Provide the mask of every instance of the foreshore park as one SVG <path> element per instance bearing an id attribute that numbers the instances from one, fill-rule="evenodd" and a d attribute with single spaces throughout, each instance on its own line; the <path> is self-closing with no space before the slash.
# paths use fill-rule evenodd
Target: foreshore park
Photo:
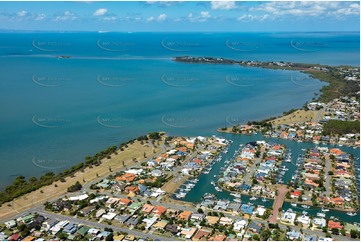
<path id="1" fill-rule="evenodd" d="M 359 122 L 360 118 L 360 79 L 358 67 L 342 66 L 330 66 L 281 62 L 236 61 L 222 58 L 182 56 L 174 58 L 173 61 L 194 64 L 227 64 L 253 67 L 301 71 L 314 78 L 329 83 L 321 88 L 321 95 L 300 108 L 287 111 L 281 116 L 218 128 L 218 134 L 208 137 L 199 136 L 181 137 L 170 136 L 164 132 L 153 132 L 97 153 L 84 161 L 58 174 L 50 172 L 39 178 L 17 177 L 13 183 L 0 193 L 0 240 L 16 241 L 21 240 L 115 240 L 119 241 L 156 240 L 206 240 L 211 241 L 240 240 L 292 240 L 315 241 L 351 240 L 360 241 L 359 208 L 359 158 L 349 152 L 360 148 Z M 284 140 L 298 144 L 308 144 L 298 150 L 289 148 Z M 237 143 L 230 137 L 247 136 L 250 142 Z M 192 194 L 198 195 L 191 202 L 186 198 Z M 202 178 L 210 183 L 201 185 Z M 202 191 L 207 186 L 207 192 Z"/>

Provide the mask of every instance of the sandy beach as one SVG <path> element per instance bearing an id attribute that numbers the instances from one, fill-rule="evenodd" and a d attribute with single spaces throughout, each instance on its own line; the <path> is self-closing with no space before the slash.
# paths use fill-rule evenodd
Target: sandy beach
<path id="1" fill-rule="evenodd" d="M 47 201 L 57 198 L 67 193 L 67 188 L 72 185 L 78 180 L 83 185 L 101 177 L 105 177 L 123 168 L 123 160 L 125 167 L 134 164 L 133 157 L 140 162 L 159 153 L 164 142 L 160 142 L 159 146 L 155 150 L 156 153 L 153 153 L 153 147 L 148 145 L 143 145 L 137 140 L 134 144 L 130 144 L 122 151 L 118 150 L 118 155 L 113 154 L 110 159 L 106 158 L 102 160 L 102 164 L 98 166 L 94 166 L 91 168 L 87 167 L 82 171 L 77 172 L 72 176 L 67 177 L 65 182 L 58 181 L 48 186 L 45 186 L 37 190 L 19 197 L 10 202 L 3 204 L 0 208 L 0 220 L 3 221 L 30 208 L 40 205 Z M 145 153 L 148 158 L 144 158 L 144 151 Z"/>

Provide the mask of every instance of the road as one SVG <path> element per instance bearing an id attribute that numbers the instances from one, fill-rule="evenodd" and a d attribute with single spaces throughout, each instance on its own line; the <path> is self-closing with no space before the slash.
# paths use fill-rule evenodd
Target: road
<path id="1" fill-rule="evenodd" d="M 332 176 L 328 175 L 328 173 L 331 169 L 331 160 L 328 155 L 326 156 L 325 157 L 325 175 L 324 173 L 325 177 L 325 182 L 324 186 L 326 189 L 325 195 L 329 197 L 331 193 L 330 189 L 331 181 L 330 182 L 331 178 L 331 177 Z"/>
<path id="2" fill-rule="evenodd" d="M 61 220 L 67 220 L 75 223 L 81 225 L 79 224 L 85 225 L 90 227 L 99 228 L 104 230 L 106 228 L 110 228 L 114 230 L 112 231 L 126 233 L 142 238 L 150 238 L 154 240 L 156 239 L 159 240 L 173 240 L 176 238 L 172 238 L 153 234 L 146 233 L 143 231 L 133 230 L 126 228 L 119 227 L 111 225 L 94 222 L 86 220 L 68 216 L 63 215 L 59 214 L 54 214 L 46 211 L 40 208 L 34 209 L 35 210 L 33 211 L 46 217 L 51 217 L 55 218 L 60 221 Z"/>

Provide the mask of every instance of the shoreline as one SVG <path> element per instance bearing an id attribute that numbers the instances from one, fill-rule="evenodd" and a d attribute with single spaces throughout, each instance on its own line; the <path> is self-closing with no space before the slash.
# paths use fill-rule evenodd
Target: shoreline
<path id="1" fill-rule="evenodd" d="M 65 182 L 55 181 L 49 185 L 41 187 L 31 192 L 27 193 L 1 205 L 0 210 L 0 221 L 2 221 L 9 217 L 11 217 L 26 210 L 43 204 L 44 202 L 59 198 L 65 194 L 68 194 L 67 188 L 78 181 L 84 186 L 88 185 L 100 178 L 104 178 L 114 173 L 118 170 L 125 167 L 140 163 L 144 160 L 149 159 L 143 157 L 145 151 L 148 158 L 158 154 L 162 151 L 161 146 L 155 147 L 141 145 L 139 141 L 135 141 L 122 151 L 121 149 L 117 149 L 118 154 L 113 154 L 109 160 L 106 156 L 102 161 L 101 164 L 97 166 L 88 167 L 84 168 L 84 171 L 80 170 L 76 171 L 75 173 L 65 177 L 66 178 Z M 133 158 L 137 158 L 138 162 L 134 164 Z M 124 160 L 124 166 L 120 159 L 122 156 L 121 160 Z M 143 150 L 139 148 L 143 146 Z M 153 153 L 153 149 L 157 152 Z"/>

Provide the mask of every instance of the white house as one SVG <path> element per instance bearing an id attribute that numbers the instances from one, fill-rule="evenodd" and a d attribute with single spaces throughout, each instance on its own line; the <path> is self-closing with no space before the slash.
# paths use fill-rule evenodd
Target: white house
<path id="1" fill-rule="evenodd" d="M 283 214 L 281 221 L 286 223 L 290 223 L 293 224 L 294 222 L 296 217 L 296 213 L 292 213 L 294 212 L 292 210 L 288 210 L 287 212 Z"/>
<path id="2" fill-rule="evenodd" d="M 305 225 L 309 225 L 310 223 L 310 217 L 306 215 L 302 214 L 304 215 L 301 215 L 301 216 L 297 218 L 297 221 Z"/>
<path id="3" fill-rule="evenodd" d="M 17 224 L 15 220 L 11 220 L 6 222 L 5 223 L 6 227 L 9 229 L 15 227 Z"/>
<path id="4" fill-rule="evenodd" d="M 124 172 L 126 173 L 130 173 L 131 174 L 138 175 L 142 173 L 143 171 L 143 169 L 131 169 Z"/>
<path id="5" fill-rule="evenodd" d="M 248 223 L 247 220 L 238 220 L 234 223 L 233 227 L 234 231 L 240 231 L 246 227 Z"/>
<path id="6" fill-rule="evenodd" d="M 69 197 L 68 201 L 69 200 L 70 201 L 81 201 L 87 199 L 89 196 L 87 194 L 83 194 L 83 195 Z M 67 199 L 62 199 L 65 200 Z"/>
<path id="7" fill-rule="evenodd" d="M 317 227 L 321 227 L 321 228 L 326 226 L 327 224 L 325 219 L 323 218 L 314 218 L 313 220 L 313 224 Z"/>
<path id="8" fill-rule="evenodd" d="M 113 220 L 117 215 L 117 214 L 110 212 L 108 213 L 103 215 L 102 218 L 109 220 Z"/>

